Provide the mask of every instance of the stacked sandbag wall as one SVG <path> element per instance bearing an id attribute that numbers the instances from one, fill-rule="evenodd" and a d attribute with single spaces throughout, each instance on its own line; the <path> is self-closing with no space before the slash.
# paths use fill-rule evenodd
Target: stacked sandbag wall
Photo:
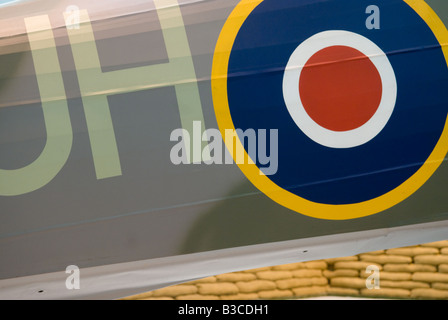
<path id="1" fill-rule="evenodd" d="M 448 299 L 448 240 L 421 245 L 370 252 L 348 257 L 337 258 L 283 265 L 218 275 L 195 281 L 149 292 L 127 298 L 133 300 L 137 299 L 208 300 L 294 299 L 319 296 L 339 296 L 404 299 Z"/>

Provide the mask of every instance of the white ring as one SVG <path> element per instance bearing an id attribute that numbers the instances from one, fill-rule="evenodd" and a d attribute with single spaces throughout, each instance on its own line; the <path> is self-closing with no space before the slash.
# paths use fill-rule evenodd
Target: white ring
<path id="1" fill-rule="evenodd" d="M 285 69 L 283 80 L 283 96 L 288 110 L 296 125 L 312 140 L 322 145 L 333 148 L 349 148 L 359 146 L 368 142 L 380 133 L 390 119 L 395 106 L 397 95 L 397 84 L 394 71 L 386 55 L 378 46 L 368 39 L 358 34 L 346 31 L 333 30 L 318 33 L 301 43 L 292 54 Z M 319 125 L 309 116 L 302 103 L 299 90 L 299 83 L 302 69 L 313 55 L 323 49 L 332 46 L 347 46 L 358 50 L 368 57 L 377 69 L 381 78 L 382 88 L 382 95 L 380 103 L 376 112 L 366 123 L 355 129 L 340 132 L 327 129 Z"/>

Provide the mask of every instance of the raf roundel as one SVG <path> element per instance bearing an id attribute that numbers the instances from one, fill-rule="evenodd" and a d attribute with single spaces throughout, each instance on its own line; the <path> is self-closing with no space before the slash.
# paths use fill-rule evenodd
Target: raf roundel
<path id="1" fill-rule="evenodd" d="M 286 67 L 283 80 L 283 93 L 286 106 L 294 122 L 309 138 L 322 145 L 335 148 L 347 148 L 359 146 L 371 140 L 384 128 L 392 114 L 395 105 L 397 93 L 397 85 L 393 69 L 385 53 L 371 41 L 360 35 L 345 31 L 325 31 L 310 37 L 299 45 L 291 56 Z"/>
<path id="2" fill-rule="evenodd" d="M 448 73 L 446 53 L 441 44 L 448 41 L 448 31 L 434 11 L 422 0 L 377 0 L 375 4 L 381 9 L 381 29 L 368 30 L 362 17 L 365 13 L 365 3 L 357 0 L 320 1 L 298 0 L 242 0 L 230 15 L 222 30 L 216 46 L 212 71 L 212 90 L 215 113 L 220 130 L 224 137 L 226 129 L 278 130 L 278 171 L 270 176 L 262 174 L 263 163 L 256 162 L 237 164 L 246 177 L 261 191 L 275 202 L 295 212 L 319 219 L 340 220 L 360 218 L 390 210 L 417 192 L 431 177 L 443 161 L 448 151 L 448 129 L 447 125 L 448 103 Z M 248 153 L 244 141 L 235 142 Z"/>

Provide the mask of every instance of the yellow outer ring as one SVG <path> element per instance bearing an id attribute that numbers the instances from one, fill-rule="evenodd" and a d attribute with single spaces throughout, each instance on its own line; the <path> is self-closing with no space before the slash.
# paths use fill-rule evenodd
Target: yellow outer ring
<path id="1" fill-rule="evenodd" d="M 274 201 L 283 206 L 292 210 L 308 216 L 321 219 L 336 220 L 354 219 L 371 215 L 384 211 L 401 202 L 418 190 L 434 173 L 443 161 L 448 151 L 448 116 L 444 129 L 436 146 L 427 160 L 417 172 L 399 186 L 383 195 L 367 201 L 352 204 L 336 205 L 324 204 L 310 201 L 300 197 L 280 187 L 266 176 L 262 174 L 258 167 L 251 161 L 238 165 L 247 178 L 261 191 Z M 264 0 L 241 0 L 233 10 L 221 31 L 215 50 L 212 69 L 212 93 L 215 112 L 220 132 L 225 138 L 225 129 L 235 130 L 228 103 L 227 88 L 227 77 L 229 60 L 235 39 L 242 25 L 250 14 Z M 448 31 L 443 23 L 431 7 L 422 0 L 403 0 L 425 21 L 433 32 L 442 47 L 443 53 L 448 65 Z M 236 139 L 237 148 L 243 148 L 246 158 L 248 156 L 239 139 Z M 225 140 L 228 149 L 232 148 L 232 142 Z M 237 163 L 234 152 L 230 152 Z"/>

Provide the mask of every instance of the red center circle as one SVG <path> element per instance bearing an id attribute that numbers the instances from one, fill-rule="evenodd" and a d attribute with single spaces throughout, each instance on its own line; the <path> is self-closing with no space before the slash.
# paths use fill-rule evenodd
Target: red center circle
<path id="1" fill-rule="evenodd" d="M 382 96 L 382 84 L 379 72 L 369 58 L 361 52 L 353 48 L 345 46 L 331 46 L 316 52 L 307 62 L 302 70 L 299 82 L 299 88 L 300 98 L 307 113 L 316 123 L 325 128 L 334 131 L 346 131 L 355 129 L 365 124 L 377 112 Z"/>

